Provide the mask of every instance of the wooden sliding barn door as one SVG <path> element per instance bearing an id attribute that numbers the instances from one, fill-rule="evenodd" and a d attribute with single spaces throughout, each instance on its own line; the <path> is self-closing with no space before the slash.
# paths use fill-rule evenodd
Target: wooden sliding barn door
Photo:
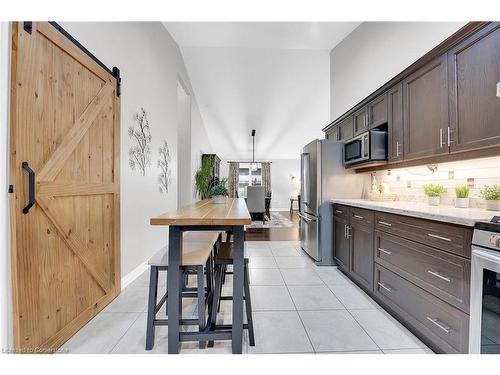
<path id="1" fill-rule="evenodd" d="M 53 25 L 48 23 L 14 23 L 12 42 L 11 123 L 10 177 L 13 190 L 11 197 L 13 297 L 14 332 L 16 349 L 30 351 L 53 351 L 59 347 L 114 298 L 120 291 L 119 210 L 119 127 L 120 101 L 116 94 L 116 79 L 112 74 L 79 48 Z M 35 203 L 29 208 L 30 196 Z"/>

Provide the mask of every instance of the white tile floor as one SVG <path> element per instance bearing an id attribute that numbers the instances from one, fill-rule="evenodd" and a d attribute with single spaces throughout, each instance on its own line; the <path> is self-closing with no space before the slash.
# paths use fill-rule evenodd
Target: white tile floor
<path id="1" fill-rule="evenodd" d="M 317 267 L 300 249 L 298 241 L 275 241 L 271 242 L 247 242 L 246 252 L 249 259 L 251 288 L 256 341 L 256 347 L 249 347 L 247 334 L 244 338 L 244 353 L 358 353 L 417 354 L 432 353 L 428 348 L 334 267 Z M 166 353 L 168 327 L 156 327 L 155 350 L 148 352 L 144 351 L 146 322 L 148 271 L 128 286 L 113 302 L 66 343 L 63 347 L 69 353 Z M 214 348 L 198 349 L 197 343 L 182 343 L 180 353 L 231 353 L 231 342 L 216 342 Z M 184 317 L 195 317 L 197 308 L 194 298 L 183 302 Z M 220 320 L 229 323 L 231 319 L 231 302 L 222 302 Z M 231 277 L 228 276 L 224 290 L 228 295 L 231 290 Z M 165 278 L 161 278 L 163 287 L 165 287 Z"/>

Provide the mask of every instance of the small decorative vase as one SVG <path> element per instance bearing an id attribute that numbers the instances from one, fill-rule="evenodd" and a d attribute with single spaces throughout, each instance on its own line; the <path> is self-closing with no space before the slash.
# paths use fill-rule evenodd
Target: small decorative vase
<path id="1" fill-rule="evenodd" d="M 486 210 L 493 211 L 500 211 L 500 200 L 486 200 Z"/>
<path id="2" fill-rule="evenodd" d="M 225 204 L 226 202 L 226 197 L 222 195 L 217 195 L 212 197 L 212 200 L 214 204 Z"/>
<path id="3" fill-rule="evenodd" d="M 440 197 L 438 196 L 429 196 L 428 199 L 428 205 L 433 206 L 439 206 L 440 202 Z"/>
<path id="4" fill-rule="evenodd" d="M 468 208 L 469 206 L 469 199 L 468 197 L 466 198 L 456 198 L 455 201 L 455 207 L 460 208 Z"/>

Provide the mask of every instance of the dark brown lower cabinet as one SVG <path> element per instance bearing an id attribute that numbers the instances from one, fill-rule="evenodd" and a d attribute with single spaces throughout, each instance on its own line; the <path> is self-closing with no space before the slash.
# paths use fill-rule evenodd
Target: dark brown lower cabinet
<path id="1" fill-rule="evenodd" d="M 349 233 L 350 237 L 350 259 L 351 259 L 349 271 L 352 277 L 356 279 L 359 283 L 369 290 L 373 290 L 374 255 L 373 248 L 373 243 L 374 237 L 373 228 L 371 227 L 356 223 L 351 220 Z"/>
<path id="2" fill-rule="evenodd" d="M 424 337 L 426 342 L 436 351 L 446 353 L 468 353 L 468 336 L 469 316 L 461 311 L 453 307 L 401 277 L 379 265 L 375 265 L 375 295 L 395 313 L 410 328 L 415 332 Z"/>
<path id="3" fill-rule="evenodd" d="M 430 347 L 435 351 L 442 353 L 468 353 L 468 334 L 470 291 L 470 242 L 472 234 L 472 228 L 428 220 L 334 204 L 335 258 L 341 270 Z"/>
<path id="4" fill-rule="evenodd" d="M 416 285 L 422 287 L 435 296 L 465 312 L 469 312 L 470 290 L 470 260 L 405 239 L 376 230 L 375 235 L 375 262 L 394 272 L 399 274 Z"/>
<path id="5" fill-rule="evenodd" d="M 339 267 L 347 271 L 349 270 L 349 259 L 350 257 L 349 240 L 347 236 L 348 219 L 338 216 L 334 216 L 334 257 Z"/>

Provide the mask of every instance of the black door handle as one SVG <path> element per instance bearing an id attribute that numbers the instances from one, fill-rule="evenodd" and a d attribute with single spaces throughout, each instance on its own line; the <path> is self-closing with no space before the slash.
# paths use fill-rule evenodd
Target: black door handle
<path id="1" fill-rule="evenodd" d="M 22 167 L 28 174 L 29 179 L 28 188 L 28 196 L 29 200 L 28 205 L 24 207 L 22 211 L 24 213 L 22 214 L 27 214 L 31 208 L 35 203 L 35 172 L 29 167 L 29 163 L 25 161 L 25 162 L 22 163 Z"/>

